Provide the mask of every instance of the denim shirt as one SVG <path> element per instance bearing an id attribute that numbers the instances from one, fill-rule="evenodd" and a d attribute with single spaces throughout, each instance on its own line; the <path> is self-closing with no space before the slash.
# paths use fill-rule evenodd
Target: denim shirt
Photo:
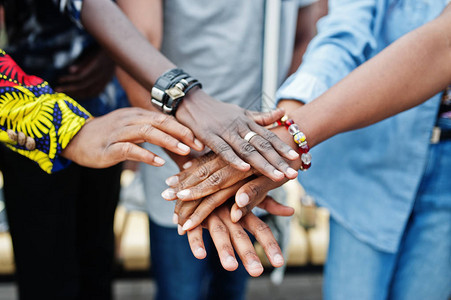
<path id="1" fill-rule="evenodd" d="M 311 149 L 313 159 L 312 168 L 301 174 L 298 178 L 308 193 L 314 196 L 319 203 L 329 209 L 333 218 L 352 233 L 359 239 L 382 251 L 397 252 L 403 231 L 408 220 L 425 167 L 430 137 L 437 113 L 440 95 L 436 95 L 428 101 L 421 105 L 369 127 L 338 135 Z M 321 19 L 318 24 L 318 34 L 312 41 L 303 59 L 303 64 L 281 87 L 277 95 L 277 99 L 295 99 L 306 103 L 312 101 L 361 64 L 368 60 L 401 36 L 435 18 L 440 14 L 446 5 L 447 0 L 329 0 L 329 15 Z M 389 65 L 386 72 L 390 72 Z M 336 122 L 340 122 L 339 115 Z"/>

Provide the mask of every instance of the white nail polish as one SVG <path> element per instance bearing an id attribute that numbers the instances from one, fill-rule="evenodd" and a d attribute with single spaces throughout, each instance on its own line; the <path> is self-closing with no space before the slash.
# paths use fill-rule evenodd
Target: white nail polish
<path id="1" fill-rule="evenodd" d="M 203 148 L 203 144 L 200 140 L 196 139 L 194 141 L 195 145 L 199 147 L 199 148 Z"/>
<path id="2" fill-rule="evenodd" d="M 233 220 L 234 222 L 238 222 L 241 218 L 243 214 L 241 210 L 239 209 L 233 212 Z"/>
<path id="3" fill-rule="evenodd" d="M 174 224 L 178 224 L 178 215 L 174 213 L 173 216 L 172 221 Z"/>
<path id="4" fill-rule="evenodd" d="M 180 235 L 184 235 L 185 231 L 184 233 L 184 230 L 183 230 L 181 225 L 178 225 L 177 230 L 178 230 L 178 234 Z"/>
<path id="5" fill-rule="evenodd" d="M 202 248 L 199 247 L 199 248 L 195 250 L 196 257 L 204 257 L 206 255 L 206 251 Z"/>
<path id="6" fill-rule="evenodd" d="M 234 264 L 236 263 L 236 259 L 232 256 L 229 255 L 226 259 L 225 261 L 227 265 L 228 264 L 229 265 Z"/>
<path id="7" fill-rule="evenodd" d="M 297 176 L 298 172 L 297 174 L 297 171 L 290 167 L 290 168 L 287 169 L 286 173 L 291 177 Z"/>
<path id="8" fill-rule="evenodd" d="M 296 159 L 300 156 L 299 155 L 296 151 L 292 150 L 291 149 L 288 153 L 288 155 L 289 155 L 291 159 Z"/>
<path id="9" fill-rule="evenodd" d="M 236 200 L 237 204 L 239 207 L 243 207 L 247 205 L 249 202 L 249 196 L 245 193 L 243 193 L 239 195 Z"/>
<path id="10" fill-rule="evenodd" d="M 178 184 L 179 180 L 178 176 L 172 176 L 168 178 L 165 181 L 165 183 L 169 186 L 176 186 L 174 185 Z"/>
<path id="11" fill-rule="evenodd" d="M 189 219 L 188 219 L 183 226 L 182 229 L 186 231 L 187 230 L 191 229 L 192 224 L 193 222 Z"/>
<path id="12" fill-rule="evenodd" d="M 162 192 L 161 196 L 165 199 L 167 200 L 171 200 L 175 198 L 175 191 L 171 188 L 170 188 L 166 189 L 166 190 Z"/>
<path id="13" fill-rule="evenodd" d="M 283 257 L 279 254 L 277 254 L 273 257 L 275 258 L 273 259 L 275 264 L 280 265 L 282 265 L 284 261 Z"/>
<path id="14" fill-rule="evenodd" d="M 177 146 L 178 148 L 184 152 L 188 152 L 190 149 L 188 146 L 182 143 L 178 143 Z"/>
<path id="15" fill-rule="evenodd" d="M 181 199 L 185 198 L 191 194 L 191 191 L 189 190 L 183 190 L 177 193 L 177 197 Z"/>
<path id="16" fill-rule="evenodd" d="M 181 167 L 185 170 L 191 167 L 193 164 L 190 160 L 189 162 L 187 162 Z"/>
<path id="17" fill-rule="evenodd" d="M 241 166 L 244 168 L 250 168 L 250 165 L 247 163 L 243 162 L 242 164 L 241 162 Z"/>
<path id="18" fill-rule="evenodd" d="M 273 173 L 275 176 L 280 177 L 284 177 L 284 174 L 281 172 L 277 170 L 274 170 Z"/>
<path id="19" fill-rule="evenodd" d="M 159 165 L 163 165 L 165 162 L 165 160 L 157 156 L 154 158 L 154 162 Z"/>

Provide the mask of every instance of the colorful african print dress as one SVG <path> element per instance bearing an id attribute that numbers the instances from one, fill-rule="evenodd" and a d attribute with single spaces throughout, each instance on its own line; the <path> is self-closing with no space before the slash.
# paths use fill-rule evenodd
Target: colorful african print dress
<path id="1" fill-rule="evenodd" d="M 87 111 L 71 98 L 64 94 L 54 92 L 47 82 L 38 77 L 26 75 L 10 56 L 0 49 L 0 141 L 6 144 L 10 149 L 23 155 L 38 163 L 41 168 L 48 173 L 58 171 L 68 165 L 69 161 L 59 156 L 61 152 L 91 116 Z"/>

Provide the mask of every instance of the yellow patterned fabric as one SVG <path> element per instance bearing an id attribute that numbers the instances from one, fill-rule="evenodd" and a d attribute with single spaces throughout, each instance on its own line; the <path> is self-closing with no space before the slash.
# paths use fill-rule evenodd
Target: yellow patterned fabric
<path id="1" fill-rule="evenodd" d="M 69 162 L 59 155 L 85 123 L 87 119 L 91 117 L 87 111 L 71 98 L 64 94 L 54 92 L 47 82 L 38 77 L 25 74 L 9 55 L 0 48 L 0 141 L 6 144 L 11 149 L 25 156 L 38 163 L 41 168 L 49 174 L 65 167 Z"/>

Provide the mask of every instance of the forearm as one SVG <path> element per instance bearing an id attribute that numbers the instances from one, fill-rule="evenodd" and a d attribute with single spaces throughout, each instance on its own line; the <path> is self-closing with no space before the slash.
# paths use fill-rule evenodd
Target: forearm
<path id="1" fill-rule="evenodd" d="M 439 18 L 408 34 L 356 70 L 317 99 L 301 107 L 288 101 L 282 101 L 280 104 L 303 130 L 309 141 L 309 145 L 313 146 L 339 133 L 367 126 L 400 112 L 415 106 L 423 102 L 446 87 L 451 81 L 451 26 L 450 9 L 448 8 Z"/>
<path id="2" fill-rule="evenodd" d="M 166 71 L 176 66 L 166 58 L 154 47 L 149 42 L 144 35 L 140 33 L 128 19 L 120 10 L 118 6 L 109 0 L 84 0 L 82 9 L 81 18 L 82 22 L 85 27 L 110 54 L 113 59 L 145 88 L 150 91 L 158 77 Z"/>
<path id="3" fill-rule="evenodd" d="M 137 0 L 133 1 L 125 0 L 118 0 L 117 3 L 120 8 L 138 30 L 150 43 L 154 47 L 159 50 L 161 46 L 163 26 L 163 21 L 162 0 Z M 136 106 L 151 110 L 158 110 L 150 103 L 150 92 L 126 72 L 121 68 L 118 67 L 116 71 L 117 77 L 125 91 L 132 106 Z"/>

